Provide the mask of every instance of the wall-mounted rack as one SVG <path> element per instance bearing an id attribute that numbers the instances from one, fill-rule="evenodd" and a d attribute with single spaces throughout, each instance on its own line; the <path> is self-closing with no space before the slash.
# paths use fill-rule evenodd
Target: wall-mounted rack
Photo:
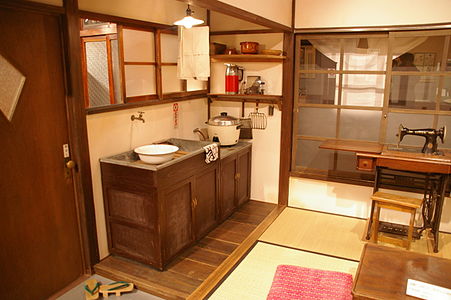
<path id="1" fill-rule="evenodd" d="M 211 93 L 207 94 L 208 100 L 208 120 L 210 117 L 210 105 L 212 101 L 222 101 L 237 102 L 241 102 L 243 107 L 243 113 L 244 111 L 244 103 L 255 103 L 261 104 L 259 103 L 267 104 L 276 105 L 280 111 L 282 108 L 282 102 L 283 96 L 273 95 L 264 95 L 254 94 L 250 95 L 246 94 L 215 94 Z"/>

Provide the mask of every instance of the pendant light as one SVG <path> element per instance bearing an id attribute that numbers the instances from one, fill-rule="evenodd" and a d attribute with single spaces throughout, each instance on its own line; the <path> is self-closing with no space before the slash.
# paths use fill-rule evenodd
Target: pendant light
<path id="1" fill-rule="evenodd" d="M 195 12 L 190 9 L 190 5 L 188 3 L 188 7 L 186 11 L 186 16 L 182 19 L 175 22 L 173 23 L 176 25 L 183 26 L 186 28 L 190 28 L 194 25 L 199 25 L 204 23 L 204 21 L 196 18 L 192 17 L 192 14 Z"/>

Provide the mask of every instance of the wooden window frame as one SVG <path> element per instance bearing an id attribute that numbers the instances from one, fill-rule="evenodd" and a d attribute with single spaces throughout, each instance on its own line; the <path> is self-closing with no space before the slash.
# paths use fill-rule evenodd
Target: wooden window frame
<path id="1" fill-rule="evenodd" d="M 86 42 L 94 42 L 105 41 L 106 45 L 107 57 L 108 70 L 109 92 L 110 105 L 114 105 L 116 102 L 114 91 L 113 68 L 112 63 L 111 40 L 117 40 L 117 34 L 113 33 L 107 34 L 95 34 L 92 36 L 87 36 L 81 37 L 81 49 L 82 67 L 82 71 L 84 91 L 85 107 L 89 107 L 90 104 L 88 88 L 88 77 L 86 51 Z"/>
<path id="2" fill-rule="evenodd" d="M 440 92 L 435 94 L 435 108 L 428 110 L 408 108 L 397 108 L 389 105 L 392 76 L 400 75 L 415 76 L 430 76 L 439 77 L 438 91 L 443 85 L 444 79 L 451 76 L 451 72 L 446 70 L 446 62 L 451 40 L 451 30 L 443 29 L 436 30 L 412 31 L 374 32 L 364 32 L 359 34 L 345 33 L 329 33 L 325 34 L 315 33 L 301 33 L 295 35 L 295 59 L 293 121 L 291 167 L 290 176 L 369 186 L 373 186 L 374 174 L 370 173 L 366 174 L 362 173 L 341 171 L 336 171 L 338 156 L 336 150 L 334 154 L 333 169 L 325 170 L 313 169 L 296 165 L 297 143 L 301 140 L 323 141 L 330 138 L 318 136 L 304 136 L 297 133 L 299 113 L 300 109 L 307 107 L 316 108 L 337 108 L 336 129 L 336 139 L 339 139 L 340 125 L 340 112 L 344 109 L 371 111 L 381 111 L 379 138 L 378 143 L 385 143 L 386 133 L 388 121 L 386 116 L 390 113 L 404 113 L 433 115 L 433 127 L 437 127 L 439 116 L 447 115 L 451 117 L 451 111 L 440 110 L 441 98 Z M 387 59 L 385 71 L 359 71 L 343 70 L 343 46 L 340 51 L 340 68 L 336 70 L 300 70 L 300 58 L 301 40 L 306 39 L 345 38 L 386 37 L 388 45 L 387 54 L 388 58 L 392 57 L 391 45 L 396 37 L 411 37 L 415 36 L 444 36 L 443 55 L 439 58 L 441 69 L 437 71 L 421 72 L 406 71 L 402 72 L 392 70 L 392 59 Z M 382 107 L 368 106 L 350 106 L 341 104 L 342 88 L 342 78 L 343 74 L 377 74 L 385 76 L 384 96 Z M 300 80 L 316 74 L 335 74 L 339 76 L 337 89 L 339 104 L 327 104 L 301 103 L 299 92 Z"/>
<path id="3" fill-rule="evenodd" d="M 80 11 L 80 17 L 112 22 L 116 24 L 119 53 L 119 65 L 121 72 L 121 83 L 123 103 L 114 104 L 103 106 L 90 108 L 86 105 L 86 114 L 92 114 L 127 109 L 138 107 L 155 105 L 175 102 L 202 98 L 206 98 L 209 91 L 208 84 L 206 89 L 191 91 L 187 91 L 187 80 L 181 80 L 182 91 L 178 92 L 163 93 L 162 70 L 162 66 L 176 66 L 177 62 L 162 62 L 161 57 L 161 34 L 170 34 L 177 35 L 177 31 L 175 31 L 173 26 L 124 18 L 90 12 Z M 128 62 L 124 61 L 123 36 L 122 29 L 149 31 L 154 33 L 155 57 L 155 62 Z M 125 65 L 155 65 L 155 79 L 156 93 L 152 94 L 135 96 L 126 96 L 125 80 Z M 81 55 L 84 56 L 84 48 L 82 47 Z M 86 78 L 84 73 L 84 84 L 86 87 Z M 86 63 L 84 58 L 84 68 Z M 112 79 L 109 73 L 110 81 Z M 86 88 L 85 97 L 87 92 Z"/>

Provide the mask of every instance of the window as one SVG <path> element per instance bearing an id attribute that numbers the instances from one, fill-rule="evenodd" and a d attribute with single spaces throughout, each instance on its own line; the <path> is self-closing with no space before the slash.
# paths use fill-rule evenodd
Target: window
<path id="1" fill-rule="evenodd" d="M 142 27 L 82 19 L 81 24 L 82 66 L 83 66 L 86 108 L 88 108 L 88 112 L 99 112 L 122 108 L 127 108 L 129 103 L 141 103 L 145 105 L 188 99 L 194 96 L 205 96 L 207 92 L 207 82 L 195 80 L 181 80 L 177 78 L 178 32 L 150 26 Z"/>
<path id="2" fill-rule="evenodd" d="M 386 144 L 396 144 L 399 124 L 413 128 L 440 127 L 444 125 L 451 129 L 451 30 L 394 32 L 369 34 L 297 35 L 296 42 L 294 124 L 293 137 L 292 174 L 296 176 L 324 179 L 335 179 L 347 182 L 361 182 L 371 180 L 372 174 L 356 171 L 355 154 L 345 152 L 319 149 L 319 145 L 326 140 L 333 139 L 374 142 Z M 423 146 L 424 140 L 420 137 L 406 136 L 401 144 L 405 145 Z M 451 148 L 451 141 L 446 141 L 440 148 Z"/>

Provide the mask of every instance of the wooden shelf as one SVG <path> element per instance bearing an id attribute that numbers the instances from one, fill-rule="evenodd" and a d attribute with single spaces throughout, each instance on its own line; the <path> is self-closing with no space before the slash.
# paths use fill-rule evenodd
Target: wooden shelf
<path id="1" fill-rule="evenodd" d="M 243 94 L 236 94 L 232 95 L 228 94 L 207 94 L 208 98 L 213 101 L 221 101 L 242 102 L 261 103 L 272 104 L 277 105 L 279 109 L 281 109 L 282 101 L 283 97 L 278 95 L 261 95 L 257 94 L 253 95 Z"/>
<path id="2" fill-rule="evenodd" d="M 240 62 L 282 62 L 286 57 L 287 56 L 274 55 L 252 54 L 232 54 L 230 55 L 211 55 L 211 62 L 231 62 L 235 61 Z"/>

